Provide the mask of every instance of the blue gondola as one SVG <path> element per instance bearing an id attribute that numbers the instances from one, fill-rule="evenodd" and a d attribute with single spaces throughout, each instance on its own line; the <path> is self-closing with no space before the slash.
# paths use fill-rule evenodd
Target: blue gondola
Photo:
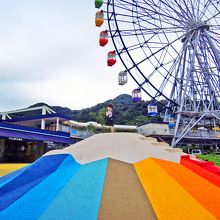
<path id="1" fill-rule="evenodd" d="M 176 127 L 175 126 L 175 119 L 173 114 L 168 114 L 165 118 L 166 122 L 168 122 L 169 129 L 170 128 Z"/>
<path id="2" fill-rule="evenodd" d="M 157 108 L 157 104 L 152 102 L 152 104 L 151 102 L 148 106 L 148 116 L 153 117 L 157 116 L 158 112 Z"/>

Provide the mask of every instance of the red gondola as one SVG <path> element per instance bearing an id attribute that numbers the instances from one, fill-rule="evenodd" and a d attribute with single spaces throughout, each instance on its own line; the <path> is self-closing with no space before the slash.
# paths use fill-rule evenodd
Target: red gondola
<path id="1" fill-rule="evenodd" d="M 111 51 L 108 53 L 107 64 L 109 66 L 113 66 L 116 62 L 116 52 L 115 51 Z"/>
<path id="2" fill-rule="evenodd" d="M 100 36 L 99 41 L 100 46 L 105 46 L 108 42 L 108 34 L 107 30 L 100 32 Z"/>

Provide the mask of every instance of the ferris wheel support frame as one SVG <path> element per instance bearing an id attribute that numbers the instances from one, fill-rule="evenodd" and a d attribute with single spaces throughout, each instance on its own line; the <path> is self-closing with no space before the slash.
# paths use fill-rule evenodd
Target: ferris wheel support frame
<path id="1" fill-rule="evenodd" d="M 184 92 L 182 97 L 182 91 L 181 89 L 180 94 L 179 101 L 180 101 L 177 113 L 176 126 L 175 124 L 174 135 L 171 144 L 172 147 L 176 147 L 181 140 L 206 116 L 211 116 L 216 119 L 220 121 L 220 117 L 217 116 L 216 113 L 220 113 L 219 111 L 211 110 L 209 109 L 212 107 L 213 103 L 213 97 L 209 104 L 208 108 L 202 113 L 203 112 L 198 112 L 198 107 L 200 106 L 194 106 L 194 109 L 197 109 L 197 112 L 194 113 L 202 115 L 195 122 L 195 116 L 191 118 L 190 122 L 188 122 L 188 125 L 180 132 L 182 125 L 180 125 L 180 122 L 182 118 L 184 122 L 184 118 L 185 112 L 181 111 L 183 110 L 184 103 L 184 99 L 186 96 L 187 89 L 192 72 L 193 66 L 193 62 L 196 56 L 197 49 L 199 40 L 199 35 L 201 34 L 201 30 L 198 30 L 197 37 L 196 35 L 195 47 L 192 55 L 192 59 L 191 63 L 190 68 L 187 73 L 187 77 Z M 203 30 L 208 41 L 210 45 L 215 58 L 218 70 L 220 70 L 220 56 L 210 36 L 208 32 L 205 27 Z"/>

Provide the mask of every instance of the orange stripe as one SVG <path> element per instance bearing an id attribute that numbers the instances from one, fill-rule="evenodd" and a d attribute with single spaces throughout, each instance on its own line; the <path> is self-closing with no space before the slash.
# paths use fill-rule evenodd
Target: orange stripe
<path id="1" fill-rule="evenodd" d="M 208 210 L 217 218 L 220 219 L 220 210 L 217 204 L 220 202 L 220 189 L 216 186 L 210 183 L 210 182 L 191 171 L 183 166 L 182 165 L 167 161 L 156 159 L 153 160 L 158 164 L 184 188 Z"/>
<path id="2" fill-rule="evenodd" d="M 167 220 L 167 219 L 178 220 L 195 219 L 193 220 L 210 219 L 217 219 L 206 209 L 190 194 L 169 175 L 151 158 L 139 162 L 134 164 L 136 171 L 143 186 L 150 200 L 158 219 Z"/>

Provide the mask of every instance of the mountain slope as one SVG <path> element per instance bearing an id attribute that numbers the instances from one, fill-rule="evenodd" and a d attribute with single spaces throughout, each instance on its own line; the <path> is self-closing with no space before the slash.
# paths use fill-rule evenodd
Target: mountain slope
<path id="1" fill-rule="evenodd" d="M 58 113 L 64 114 L 69 116 L 74 120 L 82 122 L 95 121 L 97 121 L 97 117 L 93 116 L 99 114 L 100 110 L 101 110 L 106 107 L 109 103 L 113 104 L 114 108 L 114 120 L 115 124 L 119 124 L 136 125 L 143 123 L 151 119 L 151 118 L 148 117 L 147 112 L 147 105 L 151 102 L 147 101 L 142 101 L 138 103 L 134 103 L 132 102 L 132 98 L 130 95 L 126 94 L 122 94 L 113 99 L 108 100 L 102 103 L 100 103 L 94 106 L 80 110 L 72 110 L 68 108 L 59 106 L 50 106 L 50 109 L 51 108 Z M 162 105 L 158 104 L 158 111 L 162 113 L 164 113 L 164 108 Z M 37 104 L 30 106 L 34 107 L 42 105 L 42 103 L 37 103 Z M 44 103 L 43 103 L 43 104 L 48 105 Z"/>

